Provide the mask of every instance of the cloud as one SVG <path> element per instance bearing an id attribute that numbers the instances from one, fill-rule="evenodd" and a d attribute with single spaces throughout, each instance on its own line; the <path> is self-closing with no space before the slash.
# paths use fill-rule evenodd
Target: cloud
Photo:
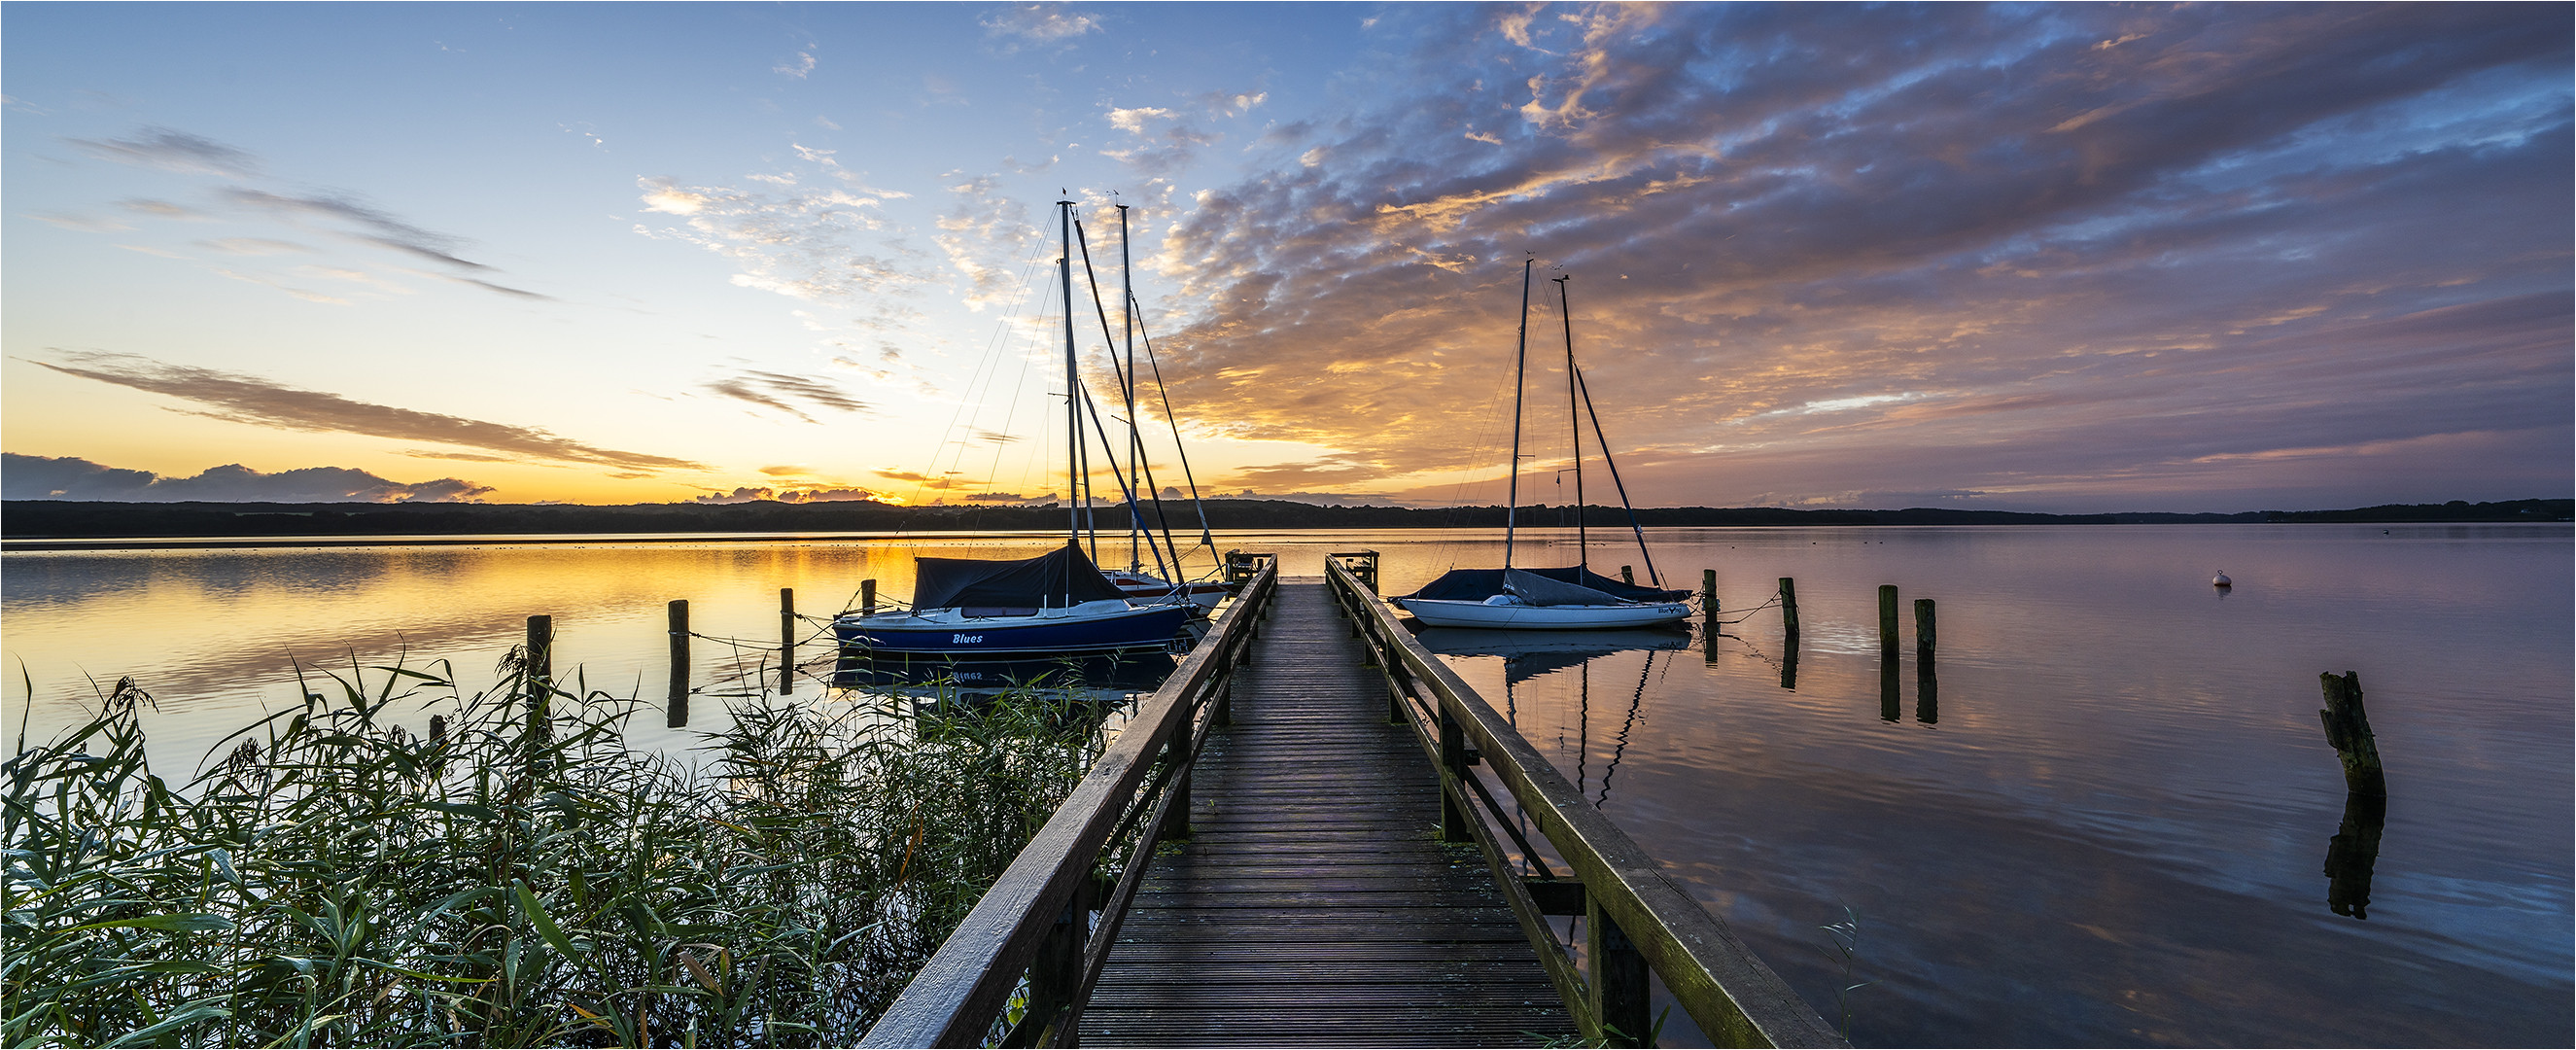
<path id="1" fill-rule="evenodd" d="M 1067 5 L 1056 3 L 1016 3 L 978 20 L 991 37 L 1010 37 L 1038 44 L 1053 44 L 1103 30 L 1098 16 L 1072 11 Z"/>
<path id="2" fill-rule="evenodd" d="M 76 457 L 43 457 L 0 452 L 0 488 L 10 500 L 40 499 L 143 502 L 470 502 L 494 489 L 453 477 L 418 483 L 393 482 L 362 470 L 336 467 L 311 467 L 266 474 L 235 463 L 213 467 L 191 477 L 165 477 L 145 471 L 109 467 Z"/>
<path id="3" fill-rule="evenodd" d="M 816 67 L 816 59 L 810 51 L 799 51 L 791 60 L 785 61 L 773 67 L 773 72 L 801 80 L 806 79 Z"/>
<path id="4" fill-rule="evenodd" d="M 301 431 L 340 432 L 387 439 L 440 443 L 504 455 L 515 461 L 531 460 L 594 464 L 652 470 L 705 469 L 703 464 L 677 458 L 599 448 L 560 437 L 547 431 L 356 401 L 333 394 L 287 387 L 257 376 L 163 363 L 129 354 L 67 353 L 68 363 L 34 362 L 56 372 L 168 396 L 203 407 L 197 414 L 240 423 Z"/>
<path id="5" fill-rule="evenodd" d="M 105 140 L 69 139 L 71 145 L 90 156 L 119 163 L 183 173 L 243 178 L 257 174 L 260 166 L 256 158 L 245 151 L 196 135 L 164 128 L 146 128 L 134 138 Z"/>
<path id="6" fill-rule="evenodd" d="M 243 256 L 268 256 L 311 252 L 311 248 L 296 243 L 266 238 L 248 237 L 232 237 L 197 242 L 198 246 L 224 254 Z"/>
<path id="7" fill-rule="evenodd" d="M 419 228 L 390 214 L 347 197 L 324 195 L 284 195 L 246 187 L 229 187 L 221 196 L 231 204 L 297 221 L 317 220 L 346 228 L 342 232 L 357 239 L 408 254 L 425 260 L 472 271 L 486 270 L 490 267 L 456 256 L 462 239 Z"/>
<path id="8" fill-rule="evenodd" d="M 880 253 L 864 250 L 861 244 L 888 229 L 881 203 L 900 194 L 868 190 L 854 177 L 840 180 L 852 186 L 810 188 L 761 179 L 771 189 L 749 190 L 716 186 L 685 186 L 669 178 L 647 177 L 637 180 L 647 211 L 682 218 L 679 225 L 636 225 L 635 232 L 647 237 L 690 244 L 725 257 L 739 269 L 730 282 L 807 301 L 843 303 L 915 287 L 927 279 L 910 268 L 914 252 L 888 242 Z M 820 164 L 833 160 L 827 152 L 798 149 Z M 835 161 L 826 170 L 841 171 Z"/>
<path id="9" fill-rule="evenodd" d="M 809 423 L 820 422 L 795 403 L 800 402 L 841 412 L 868 413 L 872 407 L 829 384 L 811 377 L 757 370 L 746 370 L 738 374 L 710 381 L 703 388 L 720 395 L 786 413 Z"/>
<path id="10" fill-rule="evenodd" d="M 1548 277 L 1567 271 L 1576 342 L 1602 420 L 1642 501 L 1736 503 L 1758 493 L 1979 492 L 1977 499 L 2091 508 L 2126 493 L 2230 488 L 2251 461 L 2197 459 L 2230 448 L 2395 448 L 2427 465 L 2440 453 L 2409 438 L 2492 429 L 2519 452 L 2460 466 L 2458 485 L 2566 491 L 2571 369 L 2564 233 L 2571 215 L 2568 12 L 2488 8 L 1791 8 L 1656 6 L 1522 20 L 1517 9 L 1426 7 L 1399 12 L 1412 52 L 1359 74 L 1348 91 L 1374 101 L 1339 120 L 1275 129 L 1256 147 L 1271 158 L 1241 180 L 1208 189 L 1165 239 L 1157 268 L 1182 277 L 1186 323 L 1156 340 L 1182 416 L 1224 436 L 1303 443 L 1324 456 L 1251 469 L 1240 484 L 1499 500 L 1524 252 L 1539 258 L 1531 330 L 1532 452 L 1561 461 L 1566 445 L 1563 325 Z"/>
<path id="11" fill-rule="evenodd" d="M 760 501 L 772 501 L 795 504 L 834 502 L 890 502 L 883 494 L 860 488 L 807 487 L 774 488 L 767 486 L 741 486 L 729 492 L 713 493 L 693 497 L 692 502 L 703 504 L 733 504 Z"/>

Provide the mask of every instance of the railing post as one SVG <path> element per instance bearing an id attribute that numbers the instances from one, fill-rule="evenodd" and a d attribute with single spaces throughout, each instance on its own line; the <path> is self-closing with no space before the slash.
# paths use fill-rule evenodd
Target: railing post
<path id="1" fill-rule="evenodd" d="M 1085 950 L 1090 934 L 1090 914 L 1095 898 L 1094 880 L 1086 878 L 1079 882 L 1052 929 L 1043 939 L 1028 974 L 1029 988 L 1025 1013 L 1008 1046 L 1067 1045 L 1062 1033 L 1048 1031 L 1059 1015 L 1079 997 L 1085 973 Z"/>
<path id="2" fill-rule="evenodd" d="M 1649 972 L 1643 957 L 1623 931 L 1587 891 L 1585 920 L 1587 951 L 1592 973 L 1586 987 L 1590 1019 L 1599 1029 L 1591 1034 L 1613 1047 L 1639 1047 L 1652 1045 Z"/>
<path id="3" fill-rule="evenodd" d="M 1463 785 L 1465 778 L 1473 775 L 1466 765 L 1466 743 L 1463 727 L 1444 701 L 1440 707 L 1439 725 L 1441 762 L 1446 773 Z M 1458 796 L 1444 784 L 1441 794 L 1442 806 L 1440 835 L 1443 842 L 1472 842 L 1473 834 L 1467 822 L 1472 818 L 1460 805 Z"/>
<path id="4" fill-rule="evenodd" d="M 1187 840 L 1192 832 L 1190 820 L 1191 792 L 1190 788 L 1191 770 L 1186 763 L 1194 727 L 1185 721 L 1166 748 L 1166 760 L 1176 765 L 1169 788 L 1173 795 L 1170 811 L 1161 826 L 1155 830 L 1155 842 Z"/>

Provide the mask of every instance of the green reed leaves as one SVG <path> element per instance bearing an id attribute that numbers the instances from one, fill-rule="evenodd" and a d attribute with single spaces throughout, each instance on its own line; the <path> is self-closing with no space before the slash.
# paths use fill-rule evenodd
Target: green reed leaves
<path id="1" fill-rule="evenodd" d="M 823 1045 L 855 1042 L 1071 789 L 1097 753 L 1096 727 L 1030 695 L 1006 696 L 967 715 L 920 721 L 856 707 L 836 716 L 762 700 L 745 701 L 695 765 L 628 749 L 623 733 L 633 702 L 558 690 L 505 660 L 498 685 L 466 696 L 448 675 L 395 667 L 317 676 L 303 701 L 227 738 L 211 767 L 174 789 L 146 762 L 139 711 L 151 698 L 122 681 L 93 722 L 8 760 L 0 834 L 7 870 L 4 958 L 0 956 L 0 1041 L 12 1045 Z"/>

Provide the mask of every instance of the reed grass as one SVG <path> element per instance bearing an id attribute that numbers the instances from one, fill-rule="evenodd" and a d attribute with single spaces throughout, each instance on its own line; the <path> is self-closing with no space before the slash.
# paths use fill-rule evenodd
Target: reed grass
<path id="1" fill-rule="evenodd" d="M 228 737 L 208 766 L 176 788 L 145 760 L 142 691 L 122 680 L 90 723 L 5 763 L 6 945 L 0 964 L 0 1040 L 10 1045 L 447 1046 L 846 1045 L 858 1039 L 1081 777 L 1098 750 L 1096 726 L 1030 694 L 1009 695 L 932 727 L 752 699 L 734 704 L 732 728 L 709 736 L 696 763 L 631 749 L 623 736 L 634 701 L 531 683 L 523 665 L 506 659 L 494 687 L 468 696 L 441 664 L 317 676 L 304 701 Z"/>

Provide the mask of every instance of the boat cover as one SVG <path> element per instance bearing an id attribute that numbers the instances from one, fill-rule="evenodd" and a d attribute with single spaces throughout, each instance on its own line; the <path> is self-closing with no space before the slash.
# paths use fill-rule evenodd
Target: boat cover
<path id="1" fill-rule="evenodd" d="M 913 606 L 917 609 L 1018 607 L 1061 608 L 1096 600 L 1123 600 L 1126 596 L 1103 576 L 1079 548 L 1070 544 L 1043 556 L 1021 560 L 965 559 L 918 557 Z"/>
<path id="2" fill-rule="evenodd" d="M 1595 592 L 1604 597 L 1594 597 L 1580 601 L 1544 600 L 1523 592 L 1520 596 L 1533 604 L 1610 604 L 1616 601 L 1663 602 L 1688 600 L 1689 591 L 1640 587 L 1594 573 L 1580 566 L 1507 571 Z M 1479 601 L 1505 592 L 1505 571 L 1501 569 L 1455 569 L 1403 598 Z"/>

